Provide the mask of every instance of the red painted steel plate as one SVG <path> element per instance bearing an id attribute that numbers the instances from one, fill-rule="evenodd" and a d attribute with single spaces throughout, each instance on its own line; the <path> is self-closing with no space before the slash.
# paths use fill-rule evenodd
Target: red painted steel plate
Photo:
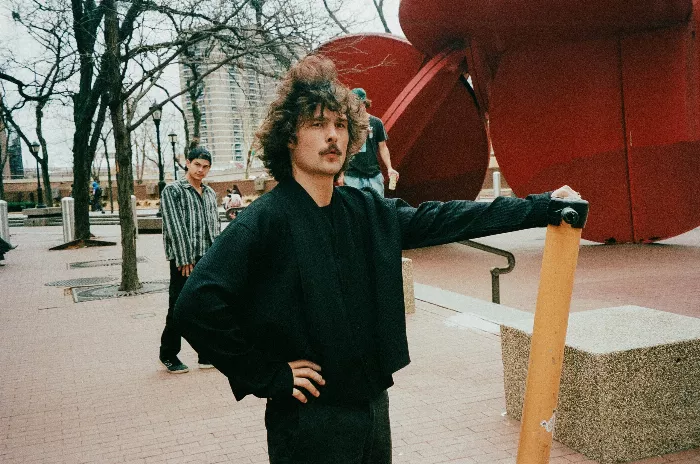
<path id="1" fill-rule="evenodd" d="M 584 238 L 601 242 L 638 242 L 670 237 L 700 225 L 700 206 L 697 196 L 688 196 L 687 192 L 699 192 L 700 159 L 694 103 L 697 99 L 697 74 L 688 72 L 685 60 L 679 59 L 688 52 L 682 44 L 685 32 L 658 32 L 655 37 L 644 35 L 624 40 L 606 39 L 522 48 L 503 55 L 491 91 L 491 134 L 495 152 L 505 178 L 518 196 L 553 189 L 565 183 L 580 191 L 591 204 L 591 214 L 583 234 Z M 693 76 L 693 82 L 686 81 L 687 76 Z"/>
<path id="2" fill-rule="evenodd" d="M 414 205 L 430 200 L 472 199 L 477 196 L 483 183 L 489 157 L 488 144 L 484 125 L 473 95 L 461 78 L 466 69 L 463 49 L 441 53 L 424 66 L 415 78 L 406 87 L 384 115 L 393 163 L 402 175 L 395 192 L 387 191 L 387 195 L 400 197 Z"/>
<path id="3" fill-rule="evenodd" d="M 338 38 L 321 45 L 319 51 L 333 60 L 337 67 L 341 81 L 350 88 L 361 87 L 365 89 L 372 104 L 370 110 L 372 114 L 382 118 L 389 106 L 420 69 L 425 60 L 424 56 L 406 40 L 389 34 L 355 34 Z"/>
<path id="4" fill-rule="evenodd" d="M 693 0 L 629 0 L 623 1 L 591 0 L 436 0 L 428 2 L 421 0 L 401 0 L 399 18 L 402 29 L 409 41 L 419 49 L 430 55 L 436 54 L 447 45 L 469 37 L 478 39 L 487 50 L 501 52 L 519 43 L 546 38 L 564 39 L 599 38 L 607 35 L 660 28 L 687 21 L 692 11 Z"/>
<path id="5" fill-rule="evenodd" d="M 674 236 L 700 226 L 700 134 L 698 113 L 700 109 L 700 80 L 698 76 L 698 55 L 693 27 L 680 27 L 628 36 L 622 40 L 623 83 L 625 118 L 627 135 L 632 214 L 636 241 L 645 241 Z"/>

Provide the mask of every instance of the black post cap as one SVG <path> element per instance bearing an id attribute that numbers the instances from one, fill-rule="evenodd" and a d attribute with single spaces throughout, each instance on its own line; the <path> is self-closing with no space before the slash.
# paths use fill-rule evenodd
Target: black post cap
<path id="1" fill-rule="evenodd" d="M 548 224 L 557 226 L 560 225 L 562 220 L 570 225 L 574 228 L 584 228 L 587 219 L 589 208 L 589 204 L 586 200 L 574 199 L 552 198 L 549 205 L 548 212 Z"/>

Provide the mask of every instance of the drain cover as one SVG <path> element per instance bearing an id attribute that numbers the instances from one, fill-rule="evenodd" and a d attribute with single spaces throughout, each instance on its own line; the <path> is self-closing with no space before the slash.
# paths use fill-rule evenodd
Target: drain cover
<path id="1" fill-rule="evenodd" d="M 92 286 L 100 284 L 103 284 L 114 281 L 118 278 L 114 277 L 93 277 L 91 278 L 80 278 L 50 282 L 45 284 L 46 286 L 69 287 L 77 287 Z"/>
<path id="2" fill-rule="evenodd" d="M 122 264 L 122 258 L 116 258 L 114 259 L 109 259 L 93 261 L 77 262 L 69 264 L 69 268 L 85 268 L 105 266 L 117 266 Z M 139 263 L 148 262 L 147 258 L 142 256 L 143 257 L 137 257 L 137 262 Z"/>
<path id="3" fill-rule="evenodd" d="M 169 287 L 169 280 L 161 280 L 159 281 L 142 282 L 142 287 L 136 291 L 130 292 L 119 291 L 119 285 L 105 285 L 83 288 L 76 288 L 72 289 L 73 298 L 75 302 L 80 302 L 134 296 L 155 293 L 167 292 Z"/>

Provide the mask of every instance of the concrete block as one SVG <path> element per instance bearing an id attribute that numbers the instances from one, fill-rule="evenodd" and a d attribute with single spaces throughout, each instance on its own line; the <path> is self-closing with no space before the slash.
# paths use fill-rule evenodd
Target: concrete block
<path id="1" fill-rule="evenodd" d="M 402 258 L 403 291 L 404 295 L 405 313 L 410 314 L 415 313 L 415 297 L 414 290 L 413 267 L 412 260 L 408 258 Z"/>
<path id="2" fill-rule="evenodd" d="M 26 217 L 23 222 L 23 226 L 28 227 L 42 226 L 59 225 L 61 224 L 62 209 L 59 207 L 48 207 L 44 208 L 26 208 L 21 211 Z"/>
<path id="3" fill-rule="evenodd" d="M 62 213 L 61 207 L 48 207 L 44 208 L 25 208 L 21 212 L 29 218 L 40 217 L 60 217 Z"/>
<path id="4" fill-rule="evenodd" d="M 574 313 L 570 315 L 554 435 L 556 440 L 604 464 L 632 461 L 700 446 L 700 319 L 634 306 L 624 306 Z M 507 410 L 510 416 L 521 419 L 532 327 L 532 321 L 523 320 L 500 326 Z"/>
<path id="5" fill-rule="evenodd" d="M 138 223 L 138 233 L 162 233 L 162 217 L 140 217 L 137 219 Z"/>

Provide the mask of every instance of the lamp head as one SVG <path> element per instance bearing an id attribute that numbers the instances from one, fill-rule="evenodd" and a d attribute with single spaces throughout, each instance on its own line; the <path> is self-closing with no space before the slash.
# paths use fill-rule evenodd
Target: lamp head
<path id="1" fill-rule="evenodd" d="M 161 107 L 155 105 L 151 107 L 152 113 L 152 117 L 154 121 L 154 122 L 159 123 L 161 119 L 162 115 L 162 111 Z"/>

